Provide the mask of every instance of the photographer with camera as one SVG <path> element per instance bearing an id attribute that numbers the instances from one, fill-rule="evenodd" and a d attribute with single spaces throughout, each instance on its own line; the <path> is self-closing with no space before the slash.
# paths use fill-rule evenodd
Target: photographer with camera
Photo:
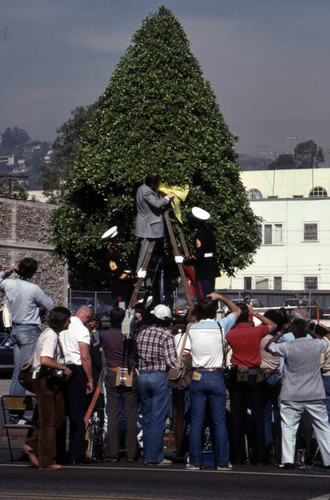
<path id="1" fill-rule="evenodd" d="M 41 325 L 40 310 L 43 309 L 48 313 L 53 307 L 53 300 L 45 294 L 39 286 L 31 281 L 38 268 L 38 262 L 32 258 L 26 257 L 17 264 L 4 271 L 0 271 L 0 290 L 6 295 L 6 301 L 12 322 L 11 339 L 13 344 L 14 360 L 14 369 L 9 391 L 9 394 L 15 396 L 25 396 L 25 390 L 18 381 L 18 372 L 21 365 L 28 362 L 35 348 L 40 330 Z M 23 417 L 23 412 L 16 411 L 10 415 L 10 420 L 12 424 L 18 424 L 28 423 Z M 10 275 L 15 272 L 20 276 L 16 279 L 9 279 Z"/>
<path id="2" fill-rule="evenodd" d="M 47 317 L 48 326 L 39 337 L 33 359 L 34 377 L 32 382 L 34 391 L 37 397 L 39 417 L 39 426 L 26 441 L 23 449 L 32 463 L 40 469 L 53 470 L 59 470 L 62 466 L 55 461 L 60 454 L 64 459 L 66 430 L 66 419 L 64 401 L 64 389 L 65 381 L 72 375 L 71 371 L 64 363 L 63 351 L 59 339 L 59 333 L 68 328 L 70 321 L 70 311 L 64 307 L 60 306 L 51 310 Z"/>
<path id="3" fill-rule="evenodd" d="M 137 416 L 138 394 L 138 376 L 134 365 L 136 358 L 136 341 L 135 336 L 132 338 L 123 336 L 121 326 L 125 316 L 125 311 L 121 308 L 114 308 L 110 314 L 111 327 L 106 330 L 101 330 L 100 337 L 107 365 L 107 373 L 105 379 L 105 384 L 107 396 L 108 432 L 108 446 L 110 454 L 110 461 L 115 462 L 119 461 L 120 433 L 119 417 L 122 402 L 126 420 L 126 428 L 125 443 L 127 458 L 129 462 L 134 462 L 137 458 L 138 451 L 137 446 Z"/>

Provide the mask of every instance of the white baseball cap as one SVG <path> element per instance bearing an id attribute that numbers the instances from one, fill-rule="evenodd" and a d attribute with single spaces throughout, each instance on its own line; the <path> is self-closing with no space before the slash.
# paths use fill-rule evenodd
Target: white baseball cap
<path id="1" fill-rule="evenodd" d="M 105 240 L 109 240 L 117 236 L 118 234 L 117 226 L 113 226 L 104 233 L 101 238 Z"/>
<path id="2" fill-rule="evenodd" d="M 163 320 L 164 319 L 171 318 L 171 312 L 170 308 L 163 304 L 159 304 L 151 311 L 151 315 L 152 314 L 159 319 Z"/>
<path id="3" fill-rule="evenodd" d="M 205 210 L 198 207 L 193 207 L 191 211 L 194 217 L 201 220 L 207 220 L 210 218 L 210 214 Z"/>

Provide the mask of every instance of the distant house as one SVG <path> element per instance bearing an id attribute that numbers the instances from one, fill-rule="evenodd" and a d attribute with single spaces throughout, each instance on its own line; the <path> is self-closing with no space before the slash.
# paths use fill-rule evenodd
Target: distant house
<path id="1" fill-rule="evenodd" d="M 0 156 L 0 165 L 9 166 L 13 166 L 15 162 L 15 156 L 13 155 L 9 156 Z"/>

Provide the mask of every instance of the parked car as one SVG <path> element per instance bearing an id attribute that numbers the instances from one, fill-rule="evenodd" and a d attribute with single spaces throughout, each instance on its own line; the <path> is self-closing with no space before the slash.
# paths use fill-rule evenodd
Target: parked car
<path id="1" fill-rule="evenodd" d="M 258 299 L 254 298 L 246 300 L 242 298 L 240 299 L 229 299 L 233 302 L 238 305 L 248 303 L 254 308 L 260 308 L 265 307 L 262 302 Z"/>
<path id="2" fill-rule="evenodd" d="M 330 306 L 326 306 L 323 311 L 323 316 L 325 317 L 329 317 L 330 315 Z"/>
<path id="3" fill-rule="evenodd" d="M 108 319 L 110 313 L 113 308 L 112 306 L 105 303 L 101 298 L 97 297 L 96 302 L 96 308 L 95 305 L 95 297 L 71 297 L 71 301 L 69 303 L 69 308 L 72 314 L 78 309 L 83 306 L 91 307 L 92 311 L 97 314 L 101 317 L 107 317 Z"/>
<path id="4" fill-rule="evenodd" d="M 311 303 L 310 301 L 306 299 L 291 298 L 289 299 L 285 299 L 283 302 L 282 306 L 285 308 L 305 308 L 310 312 L 310 316 L 312 320 L 317 318 L 317 309 L 318 305 L 315 300 L 311 300 Z M 319 307 L 319 318 L 323 318 L 324 314 L 324 310 L 323 309 Z"/>
<path id="5" fill-rule="evenodd" d="M 14 365 L 13 356 L 13 346 L 11 342 L 10 336 L 4 333 L 0 333 L 0 371 L 3 372 L 7 372 L 13 370 Z"/>

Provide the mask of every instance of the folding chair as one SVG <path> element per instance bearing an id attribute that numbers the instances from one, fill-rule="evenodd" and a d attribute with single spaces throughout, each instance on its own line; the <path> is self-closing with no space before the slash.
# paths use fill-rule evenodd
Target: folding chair
<path id="1" fill-rule="evenodd" d="M 10 436 L 9 430 L 24 430 L 28 431 L 34 429 L 35 425 L 31 424 L 27 424 L 23 425 L 10 423 L 9 413 L 17 411 L 26 412 L 24 418 L 28 419 L 28 417 L 30 422 L 33 418 L 36 405 L 36 396 L 32 395 L 20 396 L 0 395 L 3 414 L 3 419 L 1 432 L 1 436 L 0 451 L 2 451 L 2 442 L 5 430 L 7 437 L 8 445 L 10 453 L 11 461 L 14 462 L 12 449 L 11 440 L 14 436 Z"/>

